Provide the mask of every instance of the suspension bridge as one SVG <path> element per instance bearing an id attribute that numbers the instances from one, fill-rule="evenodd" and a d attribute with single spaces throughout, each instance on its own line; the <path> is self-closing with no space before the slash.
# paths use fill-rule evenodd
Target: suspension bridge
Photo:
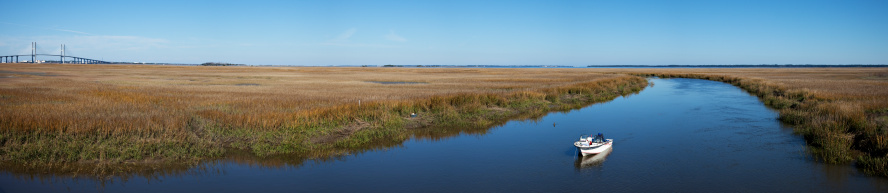
<path id="1" fill-rule="evenodd" d="M 65 55 L 65 46 L 63 43 L 61 46 L 61 51 L 59 55 L 53 54 L 39 54 L 37 51 L 37 43 L 32 41 L 31 48 L 31 54 L 27 55 L 12 55 L 0 56 L 0 63 L 60 63 L 83 64 L 109 64 L 114 62 L 111 62 L 93 59 L 81 57 L 71 56 Z M 44 60 L 38 60 L 38 56 L 49 57 L 58 57 L 58 61 Z M 31 57 L 29 61 L 27 57 Z"/>

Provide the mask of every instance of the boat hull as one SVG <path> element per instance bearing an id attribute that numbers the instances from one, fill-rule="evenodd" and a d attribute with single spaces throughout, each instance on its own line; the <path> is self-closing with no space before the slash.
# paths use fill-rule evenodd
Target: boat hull
<path id="1" fill-rule="evenodd" d="M 583 156 L 599 154 L 608 150 L 612 147 L 613 143 L 612 139 L 606 139 L 608 140 L 604 143 L 594 143 L 590 145 L 591 144 L 583 144 L 579 142 L 575 143 L 575 145 L 578 149 L 579 154 L 583 155 Z"/>

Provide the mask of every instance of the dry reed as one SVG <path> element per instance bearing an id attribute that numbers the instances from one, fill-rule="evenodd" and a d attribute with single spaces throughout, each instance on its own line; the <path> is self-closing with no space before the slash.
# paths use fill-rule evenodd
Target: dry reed
<path id="1" fill-rule="evenodd" d="M 259 156 L 297 154 L 303 157 L 321 157 L 340 154 L 376 144 L 396 144 L 407 138 L 414 128 L 435 125 L 484 128 L 515 116 L 573 108 L 639 91 L 646 85 L 646 80 L 633 76 L 595 73 L 591 71 L 568 69 L 354 68 L 286 67 L 193 67 L 173 66 L 4 64 L 0 70 L 6 78 L 0 79 L 0 143 L 0 160 L 38 164 L 69 163 L 117 163 L 139 161 L 185 161 L 196 162 L 206 158 L 218 157 L 228 149 L 242 149 Z M 416 82 L 420 84 L 382 84 L 374 82 Z M 409 118 L 409 113 L 419 113 L 421 118 Z"/>

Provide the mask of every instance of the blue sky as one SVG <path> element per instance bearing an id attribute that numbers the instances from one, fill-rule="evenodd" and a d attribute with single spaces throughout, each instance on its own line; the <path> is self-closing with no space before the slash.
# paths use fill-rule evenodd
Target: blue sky
<path id="1" fill-rule="evenodd" d="M 30 42 L 38 41 L 39 53 L 59 53 L 59 44 L 66 44 L 68 55 L 116 61 L 164 62 L 179 63 L 223 62 L 266 65 L 573 65 L 758 64 L 888 64 L 888 1 L 748 0 L 726 1 L 712 0 L 692 1 L 423 1 L 87 1 L 4 1 L 0 15 L 0 55 L 30 54 Z"/>

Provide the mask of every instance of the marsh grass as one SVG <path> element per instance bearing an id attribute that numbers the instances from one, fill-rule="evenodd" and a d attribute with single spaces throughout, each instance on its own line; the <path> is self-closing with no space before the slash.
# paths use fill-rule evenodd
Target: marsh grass
<path id="1" fill-rule="evenodd" d="M 441 136 L 442 132 L 483 132 L 486 128 L 516 117 L 541 115 L 547 112 L 575 108 L 640 91 L 648 83 L 640 77 L 558 69 L 412 69 L 390 68 L 321 68 L 181 67 L 109 65 L 49 65 L 14 64 L 0 66 L 0 72 L 17 72 L 0 82 L 0 145 L 0 160 L 5 163 L 15 163 L 36 169 L 45 168 L 86 175 L 83 171 L 49 165 L 107 165 L 111 171 L 127 172 L 113 165 L 149 163 L 196 163 L 219 157 L 231 151 L 246 152 L 258 157 L 271 157 L 290 155 L 312 159 L 348 154 L 360 150 L 399 144 L 411 136 Z M 365 81 L 391 80 L 396 76 L 398 82 L 423 82 L 427 84 L 378 84 Z M 28 73 L 45 73 L 53 76 L 24 76 Z M 456 130 L 428 129 L 434 126 L 440 128 L 461 128 Z M 415 118 L 409 117 L 412 112 L 420 115 Z"/>
<path id="2" fill-rule="evenodd" d="M 510 119 L 539 117 L 547 112 L 568 110 L 641 90 L 648 84 L 641 78 L 626 75 L 693 78 L 727 82 L 761 98 L 764 104 L 779 111 L 781 121 L 794 125 L 796 133 L 804 137 L 811 153 L 818 160 L 832 164 L 854 163 L 867 174 L 886 176 L 888 165 L 888 81 L 885 68 L 703 69 L 474 69 L 370 68 L 320 68 L 190 67 L 103 65 L 55 65 L 3 64 L 0 70 L 0 104 L 0 164 L 17 166 L 22 171 L 65 172 L 81 175 L 119 174 L 129 172 L 132 167 L 119 165 L 143 165 L 157 163 L 198 163 L 235 152 L 261 158 L 284 157 L 280 160 L 328 159 L 363 151 L 396 146 L 409 137 L 437 140 L 443 137 L 462 134 L 484 134 L 489 127 L 501 124 Z M 421 82 L 425 84 L 379 84 L 366 81 Z M 78 169 L 70 164 L 94 169 Z M 420 115 L 411 119 L 411 112 Z"/>

